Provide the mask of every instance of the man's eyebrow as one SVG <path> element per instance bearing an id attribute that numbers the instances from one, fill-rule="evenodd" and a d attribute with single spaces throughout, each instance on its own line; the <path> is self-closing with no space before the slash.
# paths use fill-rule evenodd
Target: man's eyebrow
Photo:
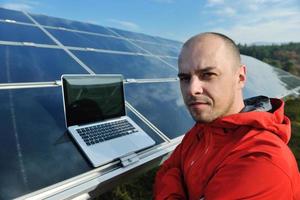
<path id="1" fill-rule="evenodd" d="M 209 66 L 207 67 L 202 69 L 196 70 L 197 73 L 201 73 L 214 70 L 218 68 L 214 66 Z"/>
<path id="2" fill-rule="evenodd" d="M 196 70 L 196 73 L 199 74 L 207 72 L 214 70 L 215 70 L 218 68 L 214 66 L 209 66 L 203 69 L 200 69 Z M 190 76 L 190 74 L 189 73 L 179 72 L 177 76 L 179 77 Z"/>

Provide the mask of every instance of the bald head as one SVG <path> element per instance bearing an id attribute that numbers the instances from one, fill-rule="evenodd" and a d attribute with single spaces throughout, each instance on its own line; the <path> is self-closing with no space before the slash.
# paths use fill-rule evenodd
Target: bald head
<path id="1" fill-rule="evenodd" d="M 246 66 L 241 64 L 239 51 L 233 41 L 226 36 L 216 33 L 204 33 L 195 36 L 188 40 L 184 45 L 179 56 L 178 71 L 178 76 L 180 80 L 180 85 L 183 99 L 195 121 L 203 123 L 208 123 L 220 117 L 240 112 L 240 110 L 244 107 L 242 89 L 244 87 L 246 78 Z"/>
<path id="2" fill-rule="evenodd" d="M 206 45 L 213 48 L 212 45 L 215 45 L 212 43 L 216 43 L 216 48 L 222 47 L 223 48 L 223 52 L 226 56 L 226 57 L 232 61 L 233 65 L 232 67 L 234 67 L 238 68 L 241 64 L 241 59 L 239 50 L 237 46 L 232 39 L 222 34 L 218 33 L 210 32 L 205 32 L 207 33 L 202 33 L 194 36 L 185 42 L 182 48 L 181 54 L 179 55 L 178 64 L 180 65 L 181 62 L 183 58 L 183 54 L 186 49 L 191 49 L 203 46 L 208 43 L 211 43 L 211 45 Z"/>

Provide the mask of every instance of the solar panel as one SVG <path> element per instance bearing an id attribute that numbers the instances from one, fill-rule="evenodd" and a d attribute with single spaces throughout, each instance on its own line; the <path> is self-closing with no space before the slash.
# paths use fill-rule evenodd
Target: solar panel
<path id="1" fill-rule="evenodd" d="M 4 83 L 23 82 L 29 82 L 42 81 L 40 82 L 59 80 L 62 74 L 67 73 L 88 73 L 83 68 L 61 49 L 56 49 L 40 48 L 24 46 L 16 46 L 0 45 L 0 62 L 1 68 L 0 79 L 0 83 Z"/>
<path id="2" fill-rule="evenodd" d="M 171 46 L 178 49 L 182 49 L 181 48 L 183 44 L 183 42 L 173 40 L 165 38 L 162 38 L 158 36 L 157 38 L 156 36 L 156 40 L 157 40 L 159 44 Z"/>
<path id="3" fill-rule="evenodd" d="M 0 96 L 6 96 L 6 98 L 0 98 L 1 111 L 0 112 L 3 119 L 5 116 L 8 123 L 2 124 L 2 128 L 7 132 L 0 132 L 3 138 L 0 142 L 2 148 L 9 144 L 9 148 L 5 149 L 5 154 L 0 154 L 0 158 L 1 162 L 5 161 L 5 165 L 0 166 L 1 179 L 0 180 L 1 195 L 10 199 L 41 188 L 79 174 L 91 169 L 91 168 L 71 141 L 66 132 L 64 121 L 63 109 L 60 88 L 38 88 L 33 89 L 27 89 L 0 91 Z"/>
<path id="4" fill-rule="evenodd" d="M 242 63 L 246 64 L 247 68 L 247 75 L 246 88 L 247 88 L 244 92 L 244 94 L 245 98 L 252 97 L 258 95 L 264 95 L 272 97 L 282 97 L 289 93 L 289 89 L 286 84 L 282 82 L 282 78 L 277 75 L 278 74 L 278 70 L 274 70 L 274 68 L 267 64 L 263 63 L 263 62 L 251 57 L 247 56 L 242 56 Z M 295 84 L 294 87 L 296 86 Z"/>
<path id="5" fill-rule="evenodd" d="M 173 67 L 177 69 L 178 67 L 178 59 L 176 58 L 162 57 L 162 59 L 168 63 L 170 63 Z M 178 73 L 178 70 L 176 70 L 177 72 L 175 73 Z"/>
<path id="6" fill-rule="evenodd" d="M 122 39 L 107 37 L 96 35 L 87 34 L 75 32 L 66 31 L 62 30 L 56 30 L 48 29 L 49 32 L 64 45 L 67 46 L 90 48 L 109 50 L 135 52 L 143 53 L 145 51 L 143 51 L 127 41 Z"/>
<path id="7" fill-rule="evenodd" d="M 121 73 L 126 78 L 168 78 L 177 76 L 176 70 L 167 64 L 158 59 L 154 57 L 149 56 L 133 55 L 113 54 L 107 53 L 83 51 L 72 51 L 77 57 L 85 63 L 95 72 L 100 74 L 103 73 Z"/>
<path id="8" fill-rule="evenodd" d="M 134 40 L 140 40 L 145 41 L 158 43 L 157 39 L 156 38 L 156 37 L 140 33 L 132 32 L 124 30 L 122 30 L 114 28 L 109 28 L 113 31 L 118 35 L 120 35 L 120 36 Z"/>
<path id="9" fill-rule="evenodd" d="M 296 88 L 300 86 L 300 78 L 298 77 L 284 76 L 286 77 L 279 77 L 282 82 L 285 83 L 285 87 L 288 89 L 292 89 Z"/>
<path id="10" fill-rule="evenodd" d="M 71 20 L 64 19 L 53 17 L 46 16 L 44 15 L 30 14 L 39 24 L 47 26 L 60 27 L 76 30 L 83 31 L 98 33 L 108 35 L 115 35 L 108 30 L 102 26 L 93 24 L 80 22 Z"/>
<path id="11" fill-rule="evenodd" d="M 170 45 L 169 46 L 165 45 L 162 45 L 158 43 L 150 43 L 138 41 L 134 41 L 134 43 L 146 50 L 150 52 L 152 53 L 150 54 L 165 56 L 172 56 L 177 57 L 179 54 L 179 49 L 174 47 Z"/>
<path id="12" fill-rule="evenodd" d="M 12 20 L 20 22 L 31 23 L 32 23 L 22 12 L 18 11 L 11 10 L 0 8 L 0 19 L 5 20 Z"/>
<path id="13" fill-rule="evenodd" d="M 6 23 L 0 22 L 0 40 L 5 41 L 25 42 L 37 43 L 44 44 L 53 44 L 55 43 L 38 28 L 33 26 L 22 25 L 11 23 Z"/>
<path id="14" fill-rule="evenodd" d="M 0 90 L 0 115 L 1 123 L 0 146 L 6 151 L 0 151 L 0 158 L 1 162 L 5 161 L 5 164 L 0 164 L 0 199 L 10 199 L 47 186 L 77 175 L 92 169 L 92 167 L 71 140 L 65 127 L 63 109 L 61 94 L 61 88 L 40 88 L 12 90 Z M 155 140 L 157 144 L 164 142 L 148 126 L 129 110 L 127 110 L 129 116 L 134 118 L 139 125 Z"/>
<path id="15" fill-rule="evenodd" d="M 129 103 L 133 106 L 142 114 L 153 124 L 166 135 L 170 138 L 175 138 L 183 134 L 193 126 L 194 122 L 186 109 L 181 96 L 178 82 L 167 82 L 163 83 L 146 83 L 132 84 L 126 85 L 126 89 L 127 93 L 126 97 Z"/>

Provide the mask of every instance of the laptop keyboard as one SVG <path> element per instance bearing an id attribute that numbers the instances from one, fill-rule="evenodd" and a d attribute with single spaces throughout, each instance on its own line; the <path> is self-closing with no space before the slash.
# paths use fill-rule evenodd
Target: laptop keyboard
<path id="1" fill-rule="evenodd" d="M 126 120 L 119 120 L 121 121 L 116 121 L 88 127 L 77 129 L 78 134 L 81 136 L 84 141 L 88 146 L 102 142 L 119 137 L 127 135 L 134 133 L 139 131 L 136 128 Z"/>

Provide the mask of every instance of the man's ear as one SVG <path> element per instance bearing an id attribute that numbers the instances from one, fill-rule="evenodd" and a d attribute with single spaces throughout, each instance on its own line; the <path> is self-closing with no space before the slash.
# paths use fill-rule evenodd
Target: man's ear
<path id="1" fill-rule="evenodd" d="M 241 65 L 238 71 L 238 76 L 239 74 L 238 79 L 238 84 L 240 88 L 244 88 L 244 85 L 245 87 L 247 77 L 246 76 L 246 65 L 242 64 L 244 65 Z"/>

